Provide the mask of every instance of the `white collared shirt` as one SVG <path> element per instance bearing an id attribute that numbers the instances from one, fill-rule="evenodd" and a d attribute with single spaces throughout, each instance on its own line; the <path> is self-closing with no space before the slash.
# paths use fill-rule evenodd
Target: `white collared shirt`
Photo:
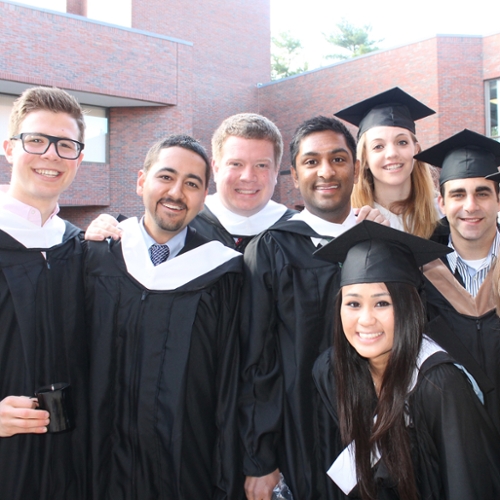
<path id="1" fill-rule="evenodd" d="M 239 215 L 231 211 L 222 204 L 218 193 L 206 196 L 205 204 L 218 219 L 221 225 L 233 236 L 254 236 L 267 229 L 275 223 L 285 214 L 287 207 L 271 200 L 257 213 L 248 217 Z"/>
<path id="2" fill-rule="evenodd" d="M 326 236 L 333 239 L 337 237 L 355 225 L 357 220 L 355 215 L 352 209 L 343 223 L 339 224 L 327 221 L 313 214 L 306 209 L 303 210 L 303 211 L 291 217 L 289 220 L 301 220 L 307 224 L 317 233 L 323 236 Z M 324 245 L 330 241 L 330 239 L 323 238 L 311 237 L 312 242 L 315 246 Z"/>
<path id="3" fill-rule="evenodd" d="M 39 210 L 24 203 L 14 198 L 7 193 L 3 185 L 0 194 L 0 229 L 18 241 L 27 248 L 50 248 L 61 243 L 64 234 L 66 230 L 66 225 L 64 221 L 56 215 L 59 210 L 58 205 L 42 227 L 41 222 L 41 214 Z"/>

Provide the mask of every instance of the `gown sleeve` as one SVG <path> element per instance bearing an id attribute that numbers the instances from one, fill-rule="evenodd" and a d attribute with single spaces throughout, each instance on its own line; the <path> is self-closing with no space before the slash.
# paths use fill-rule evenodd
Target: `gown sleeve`
<path id="1" fill-rule="evenodd" d="M 247 247 L 244 257 L 244 281 L 241 313 L 242 317 L 241 334 L 242 364 L 242 373 L 240 401 L 240 428 L 244 449 L 244 475 L 261 477 L 274 471 L 278 466 L 276 449 L 279 441 L 283 416 L 283 406 L 284 394 L 279 352 L 275 288 L 275 258 L 273 246 L 263 239 L 266 235 L 256 238 Z"/>
<path id="2" fill-rule="evenodd" d="M 239 307 L 242 276 L 236 273 L 231 275 L 227 275 L 219 282 L 219 292 L 216 299 L 220 304 L 217 318 L 213 318 L 214 328 L 217 333 L 217 342 L 218 364 L 216 380 L 217 404 L 216 411 L 217 441 L 215 455 L 215 481 L 217 490 L 213 497 L 214 500 L 229 500 L 241 498 L 243 494 L 243 477 L 241 469 L 241 451 L 238 427 L 238 380 L 240 365 L 240 354 L 238 334 L 239 324 Z M 212 322 L 209 315 L 207 321 Z"/>
<path id="3" fill-rule="evenodd" d="M 457 367 L 449 362 L 435 367 L 426 374 L 421 381 L 411 403 L 413 410 L 420 469 L 417 473 L 423 498 L 431 498 L 452 500 L 489 499 L 500 498 L 500 437 L 466 377 Z"/>

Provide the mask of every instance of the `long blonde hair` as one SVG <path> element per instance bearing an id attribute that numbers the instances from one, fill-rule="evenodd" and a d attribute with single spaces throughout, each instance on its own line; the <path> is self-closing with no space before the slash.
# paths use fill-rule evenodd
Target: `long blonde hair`
<path id="1" fill-rule="evenodd" d="M 402 215 L 403 225 L 405 231 L 420 237 L 429 238 L 432 234 L 438 221 L 438 215 L 434 201 L 436 194 L 430 168 L 426 163 L 415 160 L 413 170 L 411 174 L 411 191 L 407 199 L 396 202 L 391 205 L 390 210 L 395 210 Z M 365 205 L 374 206 L 375 201 L 374 192 L 374 179 L 367 162 L 366 145 L 366 131 L 359 139 L 357 147 L 357 155 L 360 166 L 359 181 L 355 184 L 351 197 L 351 206 L 356 207 L 361 207 Z M 417 137 L 410 132 L 413 142 L 418 145 Z"/>

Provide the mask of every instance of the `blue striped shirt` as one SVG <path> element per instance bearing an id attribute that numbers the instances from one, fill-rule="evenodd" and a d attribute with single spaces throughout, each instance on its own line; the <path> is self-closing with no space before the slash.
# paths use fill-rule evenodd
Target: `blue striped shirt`
<path id="1" fill-rule="evenodd" d="M 453 252 L 447 255 L 448 262 L 452 273 L 458 272 L 464 283 L 465 289 L 475 298 L 479 290 L 479 289 L 495 261 L 498 253 L 500 242 L 500 235 L 497 229 L 494 240 L 488 255 L 479 269 L 477 270 L 467 264 L 457 253 L 453 245 L 450 237 L 448 246 L 454 250 Z"/>

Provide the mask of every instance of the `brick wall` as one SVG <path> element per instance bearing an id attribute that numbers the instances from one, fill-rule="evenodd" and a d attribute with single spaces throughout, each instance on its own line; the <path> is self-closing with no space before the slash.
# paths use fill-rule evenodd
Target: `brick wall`
<path id="1" fill-rule="evenodd" d="M 87 12 L 87 0 L 66 0 L 66 12 L 72 14 L 84 16 L 86 16 Z"/>
<path id="2" fill-rule="evenodd" d="M 483 38 L 483 79 L 486 80 L 496 79 L 500 78 L 500 33 Z"/>
<path id="3" fill-rule="evenodd" d="M 257 83 L 270 81 L 270 17 L 269 0 L 239 0 L 235 1 L 213 0 L 209 2 L 197 0 L 187 3 L 181 0 L 149 0 L 133 2 L 132 19 L 132 27 L 165 34 L 193 42 L 193 133 L 205 146 L 209 146 L 212 133 L 221 121 L 233 113 L 257 111 Z"/>
<path id="4" fill-rule="evenodd" d="M 140 99 L 163 104 L 176 104 L 179 80 L 183 76 L 178 74 L 179 44 L 168 39 L 90 21 L 82 17 L 53 13 L 12 4 L 0 2 L 0 79 L 24 82 L 36 85 L 51 85 L 73 90 Z"/>
<path id="5" fill-rule="evenodd" d="M 466 127 L 484 134 L 483 42 L 482 37 L 467 37 L 439 36 L 412 44 L 363 56 L 352 60 L 340 62 L 318 70 L 259 87 L 259 111 L 277 123 L 284 136 L 286 151 L 282 165 L 285 175 L 281 175 L 275 199 L 289 206 L 294 206 L 301 203 L 300 196 L 287 172 L 290 164 L 288 145 L 295 129 L 302 121 L 317 115 L 331 115 L 336 111 L 397 85 L 435 110 L 437 114 L 417 122 L 417 135 L 423 150 Z M 500 71 L 498 59 L 498 49 L 500 45 L 500 34 L 484 39 L 493 63 L 488 67 L 489 75 Z M 349 126 L 352 132 L 357 133 L 356 127 Z"/>
<path id="6" fill-rule="evenodd" d="M 116 216 L 120 213 L 129 216 L 140 216 L 144 212 L 142 200 L 136 193 L 137 172 L 141 169 L 146 153 L 153 144 L 167 135 L 184 133 L 192 134 L 191 67 L 191 54 L 190 47 L 184 46 L 178 49 L 185 52 L 179 60 L 184 62 L 179 65 L 179 73 L 183 75 L 185 80 L 179 87 L 178 106 L 133 108 L 112 108 L 110 112 L 109 161 L 110 165 L 109 178 L 109 206 L 99 206 L 85 209 L 67 208 L 63 210 L 62 215 L 81 227 L 86 227 L 91 220 L 101 213 L 105 212 Z M 92 189 L 93 182 L 88 186 Z M 84 163 L 80 170 L 86 167 Z"/>
<path id="7" fill-rule="evenodd" d="M 481 37 L 450 37 L 438 36 L 437 41 L 438 74 L 439 90 L 439 137 L 436 143 L 466 128 L 485 134 L 484 96 L 483 71 L 483 41 Z"/>

